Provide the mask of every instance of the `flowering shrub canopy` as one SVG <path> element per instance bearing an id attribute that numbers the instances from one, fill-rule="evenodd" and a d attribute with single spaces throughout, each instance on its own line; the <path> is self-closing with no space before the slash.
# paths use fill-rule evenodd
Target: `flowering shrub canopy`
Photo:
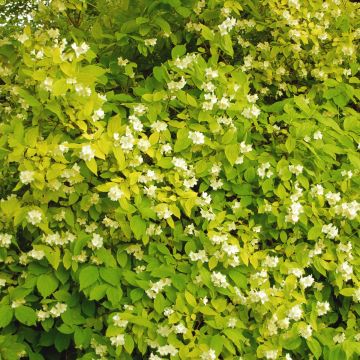
<path id="1" fill-rule="evenodd" d="M 31 360 L 52 359 L 202 359 L 319 359 L 330 360 L 357 359 L 360 355 L 360 297 L 359 188 L 360 96 L 358 72 L 359 6 L 346 0 L 260 0 L 156 0 L 88 0 L 54 0 L 43 3 L 39 1 L 29 23 L 0 41 L 1 114 L 0 133 L 0 358 L 10 360 L 25 357 Z"/>

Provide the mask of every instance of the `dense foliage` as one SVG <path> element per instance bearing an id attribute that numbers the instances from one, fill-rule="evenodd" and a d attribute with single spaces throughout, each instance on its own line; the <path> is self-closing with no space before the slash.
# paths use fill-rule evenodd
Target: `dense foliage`
<path id="1" fill-rule="evenodd" d="M 30 2 L 17 8 L 5 7 L 2 16 L 10 22 L 1 27 L 0 54 L 0 179 L 0 359 L 20 359 L 220 359 L 295 359 L 354 360 L 360 357 L 360 290 L 359 195 L 360 142 L 358 41 L 360 37 L 359 5 L 346 0 L 199 0 L 56 0 Z M 24 24 L 11 15 L 21 10 L 32 12 Z"/>

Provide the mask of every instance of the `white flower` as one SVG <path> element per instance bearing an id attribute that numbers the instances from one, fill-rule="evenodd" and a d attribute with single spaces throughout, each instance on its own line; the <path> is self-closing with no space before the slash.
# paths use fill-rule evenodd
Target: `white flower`
<path id="1" fill-rule="evenodd" d="M 257 291 L 252 289 L 249 293 L 249 301 L 253 303 L 261 302 L 263 304 L 270 300 L 269 299 L 269 298 L 265 291 L 261 290 Z"/>
<path id="2" fill-rule="evenodd" d="M 275 256 L 276 257 L 272 257 L 267 255 L 263 263 L 263 266 L 269 267 L 273 268 L 277 266 L 279 262 L 279 258 Z"/>
<path id="3" fill-rule="evenodd" d="M 358 288 L 354 291 L 353 298 L 354 302 L 360 302 L 360 287 Z"/>
<path id="4" fill-rule="evenodd" d="M 67 145 L 68 144 L 66 141 L 60 144 L 59 145 L 58 147 L 61 153 L 65 153 L 68 152 L 69 148 Z"/>
<path id="5" fill-rule="evenodd" d="M 299 329 L 299 335 L 306 339 L 309 339 L 307 338 L 311 337 L 312 333 L 312 329 L 311 325 L 307 325 L 305 326 L 301 326 Z"/>
<path id="6" fill-rule="evenodd" d="M 174 313 L 174 310 L 172 308 L 168 307 L 169 308 L 165 308 L 164 311 L 164 316 L 168 317 L 169 316 Z"/>
<path id="7" fill-rule="evenodd" d="M 218 71 L 216 70 L 214 70 L 210 68 L 206 68 L 205 71 L 205 76 L 209 79 L 214 79 L 218 77 L 219 75 Z"/>
<path id="8" fill-rule="evenodd" d="M 200 262 L 204 263 L 208 261 L 208 258 L 205 250 L 201 250 L 197 253 L 192 251 L 189 253 L 189 257 L 191 261 L 202 261 Z"/>
<path id="9" fill-rule="evenodd" d="M 100 107 L 99 109 L 95 111 L 92 117 L 92 120 L 95 121 L 100 120 L 98 119 L 103 119 L 105 115 L 105 113 Z"/>
<path id="10" fill-rule="evenodd" d="M 98 249 L 102 247 L 103 245 L 103 237 L 100 235 L 96 233 L 94 233 L 92 239 L 91 238 L 91 243 L 92 247 Z"/>
<path id="11" fill-rule="evenodd" d="M 217 358 L 215 351 L 216 350 L 210 349 L 208 351 L 204 352 L 202 352 L 201 356 L 201 360 L 216 360 Z"/>
<path id="12" fill-rule="evenodd" d="M 188 169 L 187 164 L 185 160 L 186 159 L 174 157 L 172 160 L 172 162 L 174 165 L 176 167 L 185 171 Z"/>
<path id="13" fill-rule="evenodd" d="M 300 305 L 294 305 L 289 311 L 288 316 L 289 318 L 294 320 L 297 321 L 301 319 L 303 312 Z"/>
<path id="14" fill-rule="evenodd" d="M 75 43 L 74 42 L 71 46 L 75 53 L 76 57 L 80 57 L 79 56 L 86 53 L 89 49 L 89 45 L 88 45 L 84 42 L 79 46 Z"/>
<path id="15" fill-rule="evenodd" d="M 237 319 L 233 317 L 229 319 L 227 325 L 229 328 L 235 328 L 237 323 Z"/>
<path id="16" fill-rule="evenodd" d="M 289 171 L 294 174 L 297 175 L 301 174 L 303 170 L 303 166 L 301 165 L 289 165 Z"/>
<path id="17" fill-rule="evenodd" d="M 189 139 L 191 139 L 194 144 L 204 144 L 205 140 L 205 136 L 201 132 L 197 131 L 190 131 L 189 134 Z"/>
<path id="18" fill-rule="evenodd" d="M 316 196 L 322 196 L 324 194 L 324 190 L 322 185 L 318 184 L 317 185 L 313 185 L 311 188 L 311 194 L 313 197 Z"/>
<path id="19" fill-rule="evenodd" d="M 251 106 L 244 109 L 242 113 L 242 114 L 245 118 L 250 119 L 256 118 L 260 115 L 261 111 L 256 105 L 252 104 Z"/>
<path id="20" fill-rule="evenodd" d="M 108 197 L 113 201 L 118 201 L 123 195 L 124 194 L 122 190 L 116 185 L 111 187 L 108 193 Z"/>
<path id="21" fill-rule="evenodd" d="M 338 228 L 334 225 L 330 223 L 330 224 L 322 226 L 322 233 L 326 234 L 326 238 L 333 239 L 337 237 L 338 235 Z"/>
<path id="22" fill-rule="evenodd" d="M 151 353 L 149 359 L 150 360 L 162 360 L 164 359 L 160 357 L 153 353 Z"/>
<path id="23" fill-rule="evenodd" d="M 243 154 L 247 153 L 252 151 L 253 149 L 251 144 L 246 144 L 243 140 L 240 144 L 240 152 Z"/>
<path id="24" fill-rule="evenodd" d="M 27 213 L 27 221 L 31 223 L 32 225 L 36 225 L 40 223 L 42 219 L 42 212 L 38 210 L 32 210 Z"/>
<path id="25" fill-rule="evenodd" d="M 160 149 L 161 154 L 165 154 L 167 155 L 171 153 L 172 149 L 172 148 L 171 144 L 167 143 L 163 145 L 162 145 Z"/>
<path id="26" fill-rule="evenodd" d="M 211 280 L 212 282 L 215 286 L 220 287 L 227 288 L 229 285 L 226 278 L 226 275 L 224 275 L 219 272 L 212 272 L 211 276 Z"/>
<path id="27" fill-rule="evenodd" d="M 12 235 L 5 233 L 0 233 L 0 247 L 8 248 L 11 244 Z"/>
<path id="28" fill-rule="evenodd" d="M 53 81 L 54 80 L 48 77 L 43 81 L 43 88 L 44 86 L 45 90 L 50 91 L 52 90 Z"/>
<path id="29" fill-rule="evenodd" d="M 155 185 L 151 185 L 148 187 L 144 186 L 144 192 L 147 196 L 151 197 L 155 197 L 157 188 Z"/>
<path id="30" fill-rule="evenodd" d="M 227 97 L 223 96 L 218 103 L 219 110 L 220 109 L 226 110 L 225 109 L 229 108 L 230 104 L 230 100 Z"/>
<path id="31" fill-rule="evenodd" d="M 118 57 L 117 61 L 119 66 L 126 66 L 129 62 L 129 60 L 125 59 L 121 58 L 123 57 Z"/>
<path id="32" fill-rule="evenodd" d="M 165 356 L 170 355 L 175 357 L 178 352 L 178 350 L 172 345 L 165 345 L 163 346 L 159 346 L 157 350 L 160 355 Z"/>
<path id="33" fill-rule="evenodd" d="M 187 332 L 187 328 L 185 327 L 183 323 L 180 323 L 176 325 L 173 325 L 173 331 L 177 334 L 185 334 Z"/>
<path id="34" fill-rule="evenodd" d="M 223 36 L 227 35 L 235 26 L 236 24 L 236 19 L 232 17 L 227 17 L 219 26 L 218 24 L 219 31 L 220 29 L 220 34 Z"/>
<path id="35" fill-rule="evenodd" d="M 318 140 L 322 139 L 323 135 L 322 135 L 321 131 L 316 131 L 313 135 L 314 140 Z"/>
<path id="36" fill-rule="evenodd" d="M 33 250 L 35 249 L 31 250 L 28 254 L 28 256 L 29 256 L 37 260 L 41 260 L 45 255 L 44 251 L 40 250 Z"/>
<path id="37" fill-rule="evenodd" d="M 150 283 L 151 287 L 147 290 L 145 291 L 149 298 L 155 299 L 156 295 L 161 292 L 164 288 L 166 286 L 172 285 L 171 284 L 171 279 L 167 278 L 163 278 L 165 279 L 160 279 L 158 282 L 154 283 L 151 280 Z"/>
<path id="38" fill-rule="evenodd" d="M 276 360 L 278 357 L 278 350 L 266 350 L 264 354 L 266 359 L 271 360 Z"/>
<path id="39" fill-rule="evenodd" d="M 304 277 L 300 278 L 299 282 L 300 282 L 301 287 L 305 289 L 305 288 L 309 287 L 314 283 L 314 279 L 312 275 L 311 275 Z"/>
<path id="40" fill-rule="evenodd" d="M 339 264 L 338 270 L 341 274 L 343 277 L 345 281 L 349 281 L 351 278 L 352 273 L 353 275 L 353 269 L 352 265 L 351 265 L 346 261 L 344 261 L 340 266 Z"/>
<path id="41" fill-rule="evenodd" d="M 340 193 L 336 193 L 328 192 L 325 196 L 325 197 L 328 202 L 330 206 L 334 206 L 335 204 L 341 200 L 341 196 Z"/>
<path id="42" fill-rule="evenodd" d="M 20 34 L 22 35 L 17 36 L 17 40 L 23 44 L 29 39 L 28 35 L 24 34 Z"/>
<path id="43" fill-rule="evenodd" d="M 95 156 L 95 152 L 90 145 L 83 145 L 80 154 L 80 158 L 84 160 L 84 161 L 88 161 L 92 160 Z"/>
<path id="44" fill-rule="evenodd" d="M 67 310 L 67 305 L 63 303 L 57 303 L 50 311 L 50 315 L 55 318 L 58 317 Z"/>
<path id="45" fill-rule="evenodd" d="M 151 38 L 149 39 L 145 39 L 144 43 L 145 43 L 146 46 L 155 46 L 157 42 L 157 39 L 155 38 Z"/>
<path id="46" fill-rule="evenodd" d="M 344 342 L 346 338 L 345 333 L 340 333 L 336 335 L 333 338 L 334 343 L 337 343 L 335 344 L 339 343 L 339 344 Z"/>
<path id="47" fill-rule="evenodd" d="M 158 132 L 162 132 L 166 130 L 168 126 L 165 122 L 161 121 L 157 121 L 155 122 L 150 126 L 153 131 Z"/>
<path id="48" fill-rule="evenodd" d="M 35 172 L 33 171 L 21 171 L 20 174 L 20 181 L 24 184 L 28 184 L 35 180 L 34 179 Z"/>
<path id="49" fill-rule="evenodd" d="M 139 149 L 140 150 L 144 152 L 146 152 L 151 146 L 151 144 L 149 140 L 145 139 L 142 139 L 138 140 L 138 141 L 137 145 Z"/>
<path id="50" fill-rule="evenodd" d="M 320 302 L 318 301 L 316 305 L 316 309 L 319 316 L 325 315 L 326 313 L 330 311 L 330 304 L 327 302 Z"/>
<path id="51" fill-rule="evenodd" d="M 37 316 L 37 318 L 39 321 L 43 321 L 50 317 L 50 313 L 48 311 L 40 310 L 36 312 Z"/>
<path id="52" fill-rule="evenodd" d="M 124 334 L 119 334 L 119 335 L 111 337 L 110 336 L 111 345 L 116 347 L 121 346 L 125 344 L 125 339 Z"/>
<path id="53" fill-rule="evenodd" d="M 175 81 L 171 81 L 167 83 L 168 88 L 170 92 L 177 91 L 181 90 L 186 84 L 186 81 L 184 77 L 182 76 L 180 80 L 177 82 Z"/>

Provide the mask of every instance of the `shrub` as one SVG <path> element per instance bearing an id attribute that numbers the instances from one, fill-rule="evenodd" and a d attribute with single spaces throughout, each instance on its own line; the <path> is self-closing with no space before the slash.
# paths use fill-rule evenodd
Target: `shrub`
<path id="1" fill-rule="evenodd" d="M 176 359 L 355 359 L 359 357 L 360 280 L 358 231 L 359 149 L 360 136 L 358 72 L 359 6 L 348 1 L 227 1 L 219 0 L 55 1 L 37 4 L 28 25 L 10 23 L 0 44 L 1 90 L 0 157 L 1 161 L 0 274 L 0 354 L 3 359 Z"/>

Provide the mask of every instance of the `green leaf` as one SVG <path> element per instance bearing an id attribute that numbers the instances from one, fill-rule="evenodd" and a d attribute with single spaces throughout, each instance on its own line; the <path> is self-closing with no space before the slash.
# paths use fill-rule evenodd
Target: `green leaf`
<path id="1" fill-rule="evenodd" d="M 185 292 L 185 298 L 186 300 L 191 306 L 196 307 L 197 305 L 196 299 L 190 292 L 186 291 Z"/>
<path id="2" fill-rule="evenodd" d="M 85 267 L 81 270 L 79 275 L 80 289 L 81 290 L 88 287 L 97 281 L 99 277 L 99 272 L 97 268 L 98 267 L 92 266 L 91 265 Z"/>
<path id="3" fill-rule="evenodd" d="M 106 296 L 106 292 L 109 286 L 108 284 L 99 284 L 101 285 L 97 285 L 91 289 L 89 297 L 90 300 L 93 300 L 98 301 Z"/>
<path id="4" fill-rule="evenodd" d="M 128 334 L 126 334 L 124 336 L 125 338 L 125 342 L 124 347 L 126 351 L 130 354 L 133 352 L 134 346 L 134 342 L 133 338 Z"/>
<path id="5" fill-rule="evenodd" d="M 118 287 L 114 287 L 110 286 L 107 291 L 106 293 L 108 300 L 113 304 L 111 305 L 116 306 L 119 304 L 123 294 L 122 290 Z"/>
<path id="6" fill-rule="evenodd" d="M 167 305 L 167 304 L 164 297 L 160 292 L 159 294 L 157 294 L 154 300 L 154 307 L 158 314 L 162 314 L 164 310 Z"/>
<path id="7" fill-rule="evenodd" d="M 137 240 L 141 239 L 141 237 L 145 234 L 146 230 L 146 222 L 138 215 L 134 215 L 136 216 L 132 216 L 130 220 L 130 225 L 132 232 L 133 230 L 134 235 Z"/>
<path id="8" fill-rule="evenodd" d="M 184 45 L 177 45 L 172 49 L 171 53 L 173 61 L 174 60 L 181 57 L 186 54 L 186 46 Z"/>
<path id="9" fill-rule="evenodd" d="M 65 94 L 68 88 L 68 86 L 65 79 L 58 79 L 54 84 L 52 89 L 52 93 L 54 96 L 58 96 L 63 95 Z"/>
<path id="10" fill-rule="evenodd" d="M 322 349 L 320 344 L 317 340 L 312 337 L 308 339 L 307 338 L 306 342 L 313 355 L 314 355 L 316 359 L 319 359 L 322 353 Z"/>
<path id="11" fill-rule="evenodd" d="M 311 228 L 308 232 L 308 240 L 315 240 L 319 238 L 319 237 L 322 233 L 321 229 L 322 229 L 321 225 L 315 225 L 315 226 Z"/>
<path id="12" fill-rule="evenodd" d="M 33 107 L 40 107 L 41 105 L 41 103 L 32 95 L 27 91 L 23 89 L 19 89 L 18 92 L 19 94 L 28 104 L 29 105 Z"/>
<path id="13" fill-rule="evenodd" d="M 97 164 L 95 159 L 90 159 L 92 160 L 89 160 L 85 162 L 90 171 L 96 175 L 97 175 Z"/>
<path id="14" fill-rule="evenodd" d="M 353 288 L 344 288 L 340 290 L 340 294 L 347 297 L 352 297 L 355 291 L 355 289 Z"/>
<path id="15" fill-rule="evenodd" d="M 120 276 L 117 270 L 119 269 L 109 268 L 100 268 L 100 274 L 101 278 L 110 284 L 116 287 L 120 285 Z"/>
<path id="16" fill-rule="evenodd" d="M 15 316 L 18 321 L 28 326 L 32 326 L 36 324 L 37 316 L 36 317 L 36 312 L 31 308 L 27 306 L 21 306 L 15 308 Z"/>
<path id="17" fill-rule="evenodd" d="M 13 309 L 8 305 L 0 305 L 0 328 L 6 327 L 11 321 L 13 317 Z"/>
<path id="18" fill-rule="evenodd" d="M 225 155 L 227 159 L 232 166 L 236 163 L 235 162 L 239 155 L 239 146 L 236 142 L 236 144 L 229 144 L 225 146 Z"/>
<path id="19" fill-rule="evenodd" d="M 43 274 L 38 277 L 37 282 L 37 288 L 41 295 L 45 298 L 52 294 L 57 288 L 58 286 L 58 281 L 56 277 L 50 274 Z"/>

